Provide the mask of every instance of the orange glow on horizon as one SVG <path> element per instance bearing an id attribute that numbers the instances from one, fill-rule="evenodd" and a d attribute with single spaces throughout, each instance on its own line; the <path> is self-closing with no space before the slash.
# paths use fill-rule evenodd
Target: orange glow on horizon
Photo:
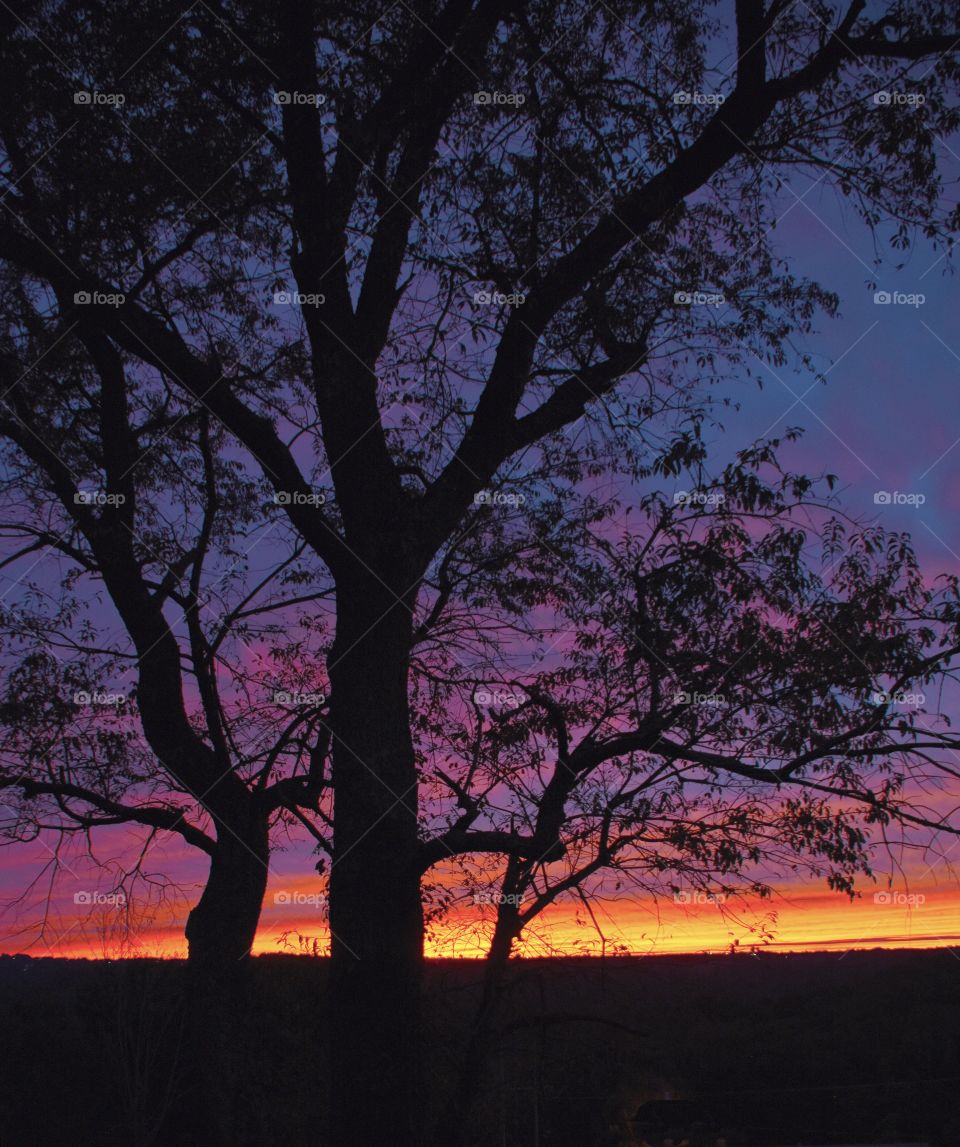
<path id="1" fill-rule="evenodd" d="M 911 888 L 911 892 L 875 896 L 871 891 L 852 902 L 832 892 L 793 886 L 768 901 L 678 904 L 670 900 L 606 899 L 593 905 L 593 919 L 574 904 L 554 905 L 534 921 L 516 948 L 519 956 L 675 955 L 769 948 L 773 952 L 878 948 L 894 949 L 960 947 L 960 890 L 939 886 Z M 48 923 L 48 933 L 41 938 L 29 928 L 0 941 L 0 952 L 69 958 L 184 957 L 183 914 L 152 921 L 126 936 L 116 922 L 104 913 L 92 917 L 79 915 Z M 326 955 L 330 938 L 320 907 L 281 901 L 268 894 L 253 950 L 258 955 L 277 953 Z M 472 907 L 457 908 L 429 929 L 426 950 L 428 957 L 477 959 L 484 957 L 491 927 L 490 911 Z"/>

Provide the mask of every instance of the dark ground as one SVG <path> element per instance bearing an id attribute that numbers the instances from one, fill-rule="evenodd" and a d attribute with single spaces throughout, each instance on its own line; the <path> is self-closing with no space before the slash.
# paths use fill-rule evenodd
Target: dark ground
<path id="1" fill-rule="evenodd" d="M 644 1100 L 696 1098 L 731 1135 L 730 1145 L 813 1144 L 925 1140 L 940 1147 L 960 1147 L 960 960 L 951 950 L 918 952 L 587 959 L 516 961 L 497 1055 L 480 1094 L 477 1116 L 454 1147 L 608 1147 L 636 1143 L 627 1120 Z M 176 1103 L 176 1084 L 169 1084 L 178 1037 L 177 1000 L 184 966 L 174 961 L 97 962 L 0 957 L 0 1147 L 147 1147 L 153 1115 L 164 1101 Z M 255 1147 L 322 1147 L 326 1051 L 319 1040 L 325 961 L 278 956 L 254 960 L 255 1002 L 247 1016 L 258 1056 L 245 1092 Z M 436 1056 L 430 1067 L 428 1104 L 440 1107 L 481 966 L 471 961 L 432 961 L 429 968 L 429 1020 Z"/>

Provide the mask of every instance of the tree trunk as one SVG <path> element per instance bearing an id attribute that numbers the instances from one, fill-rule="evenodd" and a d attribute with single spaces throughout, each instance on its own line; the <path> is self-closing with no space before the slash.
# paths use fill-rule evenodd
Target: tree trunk
<path id="1" fill-rule="evenodd" d="M 481 992 L 462 1057 L 455 1078 L 453 1091 L 445 1107 L 434 1142 L 437 1147 L 446 1147 L 464 1138 L 464 1129 L 470 1125 L 472 1111 L 483 1082 L 495 1035 L 495 1026 L 503 994 L 503 986 L 514 942 L 521 930 L 518 905 L 508 898 L 522 892 L 528 873 L 528 865 L 512 856 L 508 859 L 507 868 L 501 890 L 504 898 L 499 907 L 493 936 L 484 964 Z"/>
<path id="2" fill-rule="evenodd" d="M 330 885 L 330 917 L 332 953 L 330 990 L 331 1138 L 332 1147 L 365 1147 L 387 1143 L 394 1147 L 422 1144 L 420 1089 L 420 995 L 422 966 L 423 922 L 418 861 L 417 778 L 408 711 L 408 665 L 411 636 L 411 609 L 368 576 L 339 592 L 337 638 L 329 660 L 333 735 L 332 771 L 335 805 L 334 846 Z"/>
<path id="3" fill-rule="evenodd" d="M 267 822 L 245 827 L 235 837 L 219 818 L 220 837 L 202 896 L 189 915 L 186 932 L 189 947 L 182 1046 L 180 1100 L 168 1121 L 173 1124 L 163 1141 L 207 1147 L 241 1147 L 246 1143 L 243 1114 L 244 1076 L 252 1060 L 250 1034 L 246 1024 L 249 958 L 259 918 L 268 874 Z"/>

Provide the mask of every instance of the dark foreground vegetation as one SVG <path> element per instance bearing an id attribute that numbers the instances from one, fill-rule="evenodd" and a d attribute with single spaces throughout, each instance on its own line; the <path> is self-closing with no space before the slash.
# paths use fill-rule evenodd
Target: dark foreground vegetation
<path id="1" fill-rule="evenodd" d="M 642 1142 L 632 1117 L 645 1101 L 694 1099 L 732 1134 L 729 1144 L 925 1142 L 944 1147 L 960 1144 L 960 961 L 951 950 L 912 952 L 515 961 L 497 1049 L 487 1078 L 477 1081 L 477 1116 L 451 1147 L 612 1147 Z M 181 1027 L 178 1004 L 185 969 L 181 962 L 146 960 L 108 962 L 0 957 L 0 1017 L 5 1059 L 0 1085 L 0 1141 L 4 1147 L 129 1147 L 160 1142 L 153 1131 L 165 1104 L 178 1105 L 177 1050 Z M 245 1017 L 260 1051 L 243 1089 L 248 1144 L 324 1145 L 328 1054 L 313 1034 L 327 974 L 327 961 L 279 956 L 254 960 L 255 991 Z M 457 1061 L 452 1034 L 462 1031 L 479 983 L 481 964 L 465 961 L 432 961 L 428 972 L 429 1024 L 433 1033 L 428 1100 L 439 1113 Z"/>

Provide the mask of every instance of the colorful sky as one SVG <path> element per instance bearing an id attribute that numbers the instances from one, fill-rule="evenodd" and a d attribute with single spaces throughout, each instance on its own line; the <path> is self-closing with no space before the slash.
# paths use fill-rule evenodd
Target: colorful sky
<path id="1" fill-rule="evenodd" d="M 726 388 L 743 410 L 724 415 L 725 431 L 713 436 L 719 457 L 758 436 L 802 425 L 806 436 L 783 453 L 793 469 L 835 472 L 841 479 L 841 499 L 854 515 L 875 515 L 884 526 L 911 531 L 928 574 L 960 568 L 960 288 L 936 253 L 922 244 L 897 268 L 891 258 L 877 271 L 871 239 L 852 216 L 845 216 L 825 186 L 799 183 L 780 200 L 779 247 L 794 258 L 795 267 L 839 292 L 842 314 L 804 342 L 828 371 L 826 386 L 788 368 L 774 372 L 756 363 L 766 382 L 763 391 L 744 383 Z M 863 895 L 852 903 L 812 879 L 800 878 L 779 887 L 771 902 L 743 904 L 685 903 L 628 896 L 595 904 L 593 921 L 574 905 L 558 905 L 540 921 L 524 948 L 529 954 L 599 952 L 604 944 L 642 954 L 713 951 L 771 941 L 778 950 L 831 949 L 839 953 L 860 947 L 956 946 L 960 957 L 960 884 L 950 862 L 960 860 L 957 839 L 942 839 L 936 852 L 877 857 L 878 884 L 863 883 Z M 0 951 L 65 956 L 176 955 L 184 953 L 183 923 L 204 875 L 204 862 L 183 846 L 167 842 L 152 853 L 148 869 L 157 883 L 143 883 L 147 906 L 130 911 L 109 901 L 111 873 L 130 863 L 135 849 L 125 828 L 97 837 L 97 855 L 108 867 L 98 872 L 78 854 L 64 854 L 60 878 L 49 890 L 52 838 L 0 851 Z M 308 844 L 275 854 L 256 952 L 323 950 L 326 942 L 322 897 Z M 430 954 L 468 956 L 483 954 L 484 909 L 463 903 L 431 934 Z M 881 290 L 922 297 L 924 301 L 875 303 L 872 279 Z M 924 496 L 880 506 L 873 498 L 878 491 Z M 160 892 L 169 877 L 181 888 Z"/>
<path id="2" fill-rule="evenodd" d="M 559 904 L 539 917 L 519 951 L 529 956 L 617 954 L 656 955 L 768 947 L 774 951 L 832 950 L 840 954 L 850 949 L 952 947 L 960 960 L 960 894 L 948 859 L 918 867 L 915 874 L 868 885 L 854 902 L 810 881 L 779 885 L 770 899 L 723 903 L 692 891 L 675 898 L 604 897 L 591 903 L 592 917 L 581 907 Z M 75 857 L 69 857 L 48 910 L 44 903 L 46 887 L 42 882 L 16 913 L 8 909 L 1 952 L 37 955 L 101 958 L 186 955 L 182 933 L 185 913 L 197 890 L 189 886 L 200 874 L 193 859 L 182 850 L 171 848 L 157 852 L 150 870 L 183 879 L 183 892 L 161 901 L 141 886 L 142 901 L 128 907 L 114 902 L 110 879 Z M 274 863 L 255 949 L 255 953 L 323 954 L 329 945 L 323 897 L 316 877 L 289 852 Z M 482 957 L 490 932 L 491 908 L 473 906 L 467 896 L 432 931 L 426 948 L 429 955 L 465 958 Z M 5 886 L 11 893 L 35 878 L 50 856 L 32 858 L 25 848 L 4 867 Z"/>

